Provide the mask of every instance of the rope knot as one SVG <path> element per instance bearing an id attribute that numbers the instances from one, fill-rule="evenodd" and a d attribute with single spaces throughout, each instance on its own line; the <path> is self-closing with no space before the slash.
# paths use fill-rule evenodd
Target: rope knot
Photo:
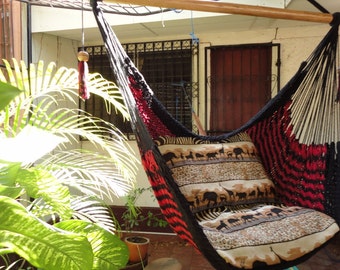
<path id="1" fill-rule="evenodd" d="M 340 12 L 337 12 L 333 14 L 333 18 L 331 22 L 330 23 L 331 26 L 340 25 Z"/>

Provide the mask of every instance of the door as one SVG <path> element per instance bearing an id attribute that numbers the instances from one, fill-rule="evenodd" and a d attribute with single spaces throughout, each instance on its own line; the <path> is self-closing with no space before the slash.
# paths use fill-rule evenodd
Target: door
<path id="1" fill-rule="evenodd" d="M 219 134 L 235 130 L 245 123 L 261 109 L 268 101 L 271 97 L 272 74 L 272 48 L 271 44 L 258 44 L 254 45 L 226 46 L 210 47 L 210 123 L 209 134 Z"/>

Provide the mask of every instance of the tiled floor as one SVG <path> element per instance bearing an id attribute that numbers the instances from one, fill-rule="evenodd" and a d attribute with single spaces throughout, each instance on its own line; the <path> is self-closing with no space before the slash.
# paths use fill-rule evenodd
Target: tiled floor
<path id="1" fill-rule="evenodd" d="M 206 259 L 190 246 L 186 244 L 175 235 L 153 234 L 146 235 L 150 238 L 151 242 L 148 262 L 150 263 L 159 258 L 169 257 L 177 259 L 182 265 L 182 270 L 214 270 L 214 268 L 208 263 Z M 340 236 L 338 233 L 337 237 L 332 239 L 327 246 L 322 249 L 308 260 L 301 264 L 297 265 L 299 270 L 335 270 L 340 269 Z"/>

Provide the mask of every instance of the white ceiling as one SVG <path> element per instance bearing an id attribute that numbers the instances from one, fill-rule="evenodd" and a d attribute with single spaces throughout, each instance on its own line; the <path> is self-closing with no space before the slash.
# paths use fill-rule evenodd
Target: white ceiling
<path id="1" fill-rule="evenodd" d="M 114 25 L 114 31 L 121 40 L 161 39 L 167 36 L 174 36 L 189 35 L 194 26 L 195 34 L 209 32 L 226 31 L 236 31 L 253 30 L 261 28 L 273 28 L 285 26 L 286 27 L 306 24 L 306 22 L 273 19 L 256 17 L 239 15 L 225 15 L 217 14 L 217 16 L 202 18 L 195 18 L 171 20 L 162 21 L 160 14 L 158 20 L 151 22 Z M 320 11 L 306 0 L 292 0 L 286 9 L 318 12 Z M 331 13 L 340 12 L 340 0 L 317 0 L 317 2 Z M 80 40 L 79 29 L 59 31 L 49 31 L 49 34 L 57 35 L 63 37 L 78 40 Z M 85 29 L 86 42 L 93 43 L 101 40 L 99 30 L 95 27 Z M 112 17 L 120 19 L 119 15 L 106 14 L 105 16 L 109 18 Z"/>

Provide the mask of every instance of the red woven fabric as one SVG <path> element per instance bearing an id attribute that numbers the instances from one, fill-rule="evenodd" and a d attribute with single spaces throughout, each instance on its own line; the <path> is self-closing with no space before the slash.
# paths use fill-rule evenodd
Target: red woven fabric
<path id="1" fill-rule="evenodd" d="M 139 86 L 132 77 L 129 78 L 130 84 L 130 88 L 135 99 L 140 116 L 145 124 L 150 134 L 153 139 L 157 138 L 160 136 L 172 136 L 172 134 L 169 130 L 152 110 L 147 103 L 147 102 L 143 96 L 143 92 L 139 87 Z"/>
<path id="2" fill-rule="evenodd" d="M 182 239 L 187 241 L 191 244 L 197 249 L 197 247 L 190 232 L 189 231 L 187 226 L 183 219 L 181 212 L 178 210 L 178 206 L 174 200 L 173 194 L 170 193 L 169 188 L 165 179 L 155 159 L 154 153 L 150 150 L 142 155 L 142 163 L 145 170 L 147 174 L 149 180 L 154 190 L 154 193 L 157 199 L 162 212 L 170 226 L 172 227 L 173 231 L 179 235 Z"/>
<path id="3" fill-rule="evenodd" d="M 323 145 L 315 145 L 307 146 L 298 142 L 291 130 L 289 112 L 288 108 L 288 104 L 270 118 L 265 120 L 249 129 L 248 132 L 255 143 L 261 155 L 265 167 L 267 171 L 276 183 L 276 189 L 278 197 L 287 205 L 298 205 L 323 211 L 325 202 L 324 185 L 326 169 L 327 146 Z"/>

